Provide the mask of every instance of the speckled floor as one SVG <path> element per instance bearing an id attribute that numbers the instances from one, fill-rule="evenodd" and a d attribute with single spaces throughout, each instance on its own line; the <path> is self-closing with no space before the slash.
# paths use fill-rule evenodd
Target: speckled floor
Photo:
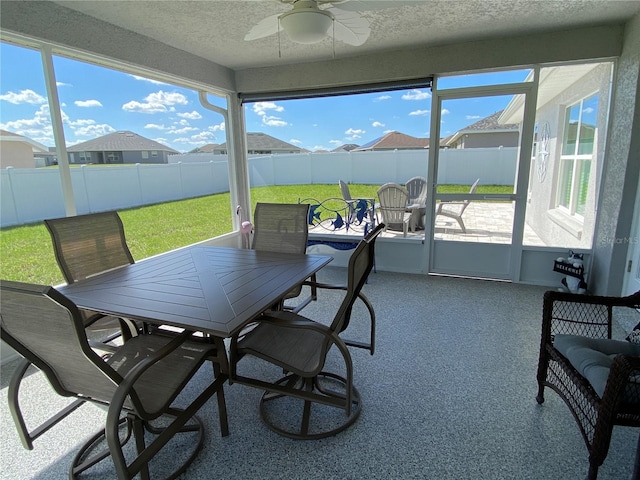
<path id="1" fill-rule="evenodd" d="M 363 411 L 356 424 L 334 437 L 313 441 L 296 441 L 274 434 L 261 423 L 258 411 L 259 391 L 237 384 L 225 387 L 231 435 L 220 437 L 215 400 L 211 399 L 199 413 L 207 428 L 205 446 L 183 479 L 435 479 L 499 479 L 566 480 L 585 478 L 588 463 L 586 449 L 571 413 L 557 395 L 548 390 L 544 405 L 537 405 L 535 374 L 538 354 L 543 288 L 523 285 L 476 280 L 408 275 L 380 272 L 372 275 L 363 292 L 371 299 L 377 314 L 377 348 L 374 356 L 360 350 L 352 350 L 356 382 L 363 399 Z M 33 452 L 21 448 L 8 411 L 6 391 L 12 365 L 2 368 L 0 478 L 13 480 L 30 479 L 54 480 L 68 478 L 68 468 L 76 448 L 104 423 L 105 412 L 91 405 L 82 407 L 57 427 L 36 441 Z M 638 431 L 630 428 L 615 427 L 609 455 L 600 471 L 599 480 L 631 479 Z M 23 387 L 23 405 L 30 418 L 42 418 L 62 400 L 53 393 L 39 373 L 33 373 Z M 317 320 L 334 315 L 339 293 L 324 291 L 319 300 L 305 309 L 304 314 Z M 356 306 L 348 337 L 359 337 L 365 334 L 364 308 Z M 320 273 L 320 281 L 341 281 L 346 270 L 328 267 Z M 90 478 L 110 480 L 115 477 L 107 460 Z M 194 377 L 194 387 L 212 373 L 208 365 Z M 156 467 L 159 471 L 179 450 L 179 444 Z M 331 357 L 326 369 L 337 368 L 337 358 Z M 248 363 L 244 368 L 259 369 L 259 365 Z M 624 330 L 617 328 L 616 337 L 624 336 Z"/>

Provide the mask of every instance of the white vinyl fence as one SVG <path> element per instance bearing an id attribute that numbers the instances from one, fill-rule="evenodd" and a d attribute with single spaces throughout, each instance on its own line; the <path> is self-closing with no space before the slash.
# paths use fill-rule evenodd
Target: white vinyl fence
<path id="1" fill-rule="evenodd" d="M 226 155 L 200 154 L 183 154 L 170 157 L 170 163 L 153 165 L 85 166 L 71 169 L 73 190 L 78 214 L 121 209 L 230 191 Z M 427 176 L 428 150 L 405 151 L 324 153 L 257 156 L 249 158 L 249 170 L 251 186 L 310 184 L 336 184 L 341 179 L 349 183 L 378 184 L 389 182 L 403 183 L 415 175 Z M 25 224 L 65 215 L 61 183 L 58 170 L 54 168 L 21 169 L 9 167 L 0 171 L 0 226 L 5 227 Z M 438 183 L 470 184 L 480 177 L 480 184 L 513 185 L 516 172 L 517 148 L 506 148 L 441 150 L 438 177 Z"/>

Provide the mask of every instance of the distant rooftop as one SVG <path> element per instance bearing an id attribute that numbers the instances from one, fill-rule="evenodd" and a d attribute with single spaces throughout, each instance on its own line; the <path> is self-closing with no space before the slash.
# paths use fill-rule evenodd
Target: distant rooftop
<path id="1" fill-rule="evenodd" d="M 411 149 L 415 149 L 428 148 L 429 144 L 429 139 L 415 137 L 395 131 L 386 134 L 353 150 L 354 151 L 377 150 Z"/>
<path id="2" fill-rule="evenodd" d="M 179 152 L 158 142 L 149 139 L 130 131 L 119 131 L 84 142 L 72 146 L 67 148 L 67 152 L 92 152 L 96 151 L 100 152 L 109 151 L 145 151 L 149 150 L 166 151 L 172 153 L 179 153 Z"/>

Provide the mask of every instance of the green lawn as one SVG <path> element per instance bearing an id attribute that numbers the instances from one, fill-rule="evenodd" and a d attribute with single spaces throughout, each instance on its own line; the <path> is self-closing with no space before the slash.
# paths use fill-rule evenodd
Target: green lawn
<path id="1" fill-rule="evenodd" d="M 232 211 L 229 194 L 225 193 L 119 211 L 125 230 L 128 244 L 133 256 L 137 260 L 183 246 L 227 233 L 232 230 Z M 62 283 L 63 279 L 55 260 L 48 232 L 42 223 L 0 229 L 0 278 L 33 283 L 52 284 Z M 307 185 L 277 186 L 254 188 L 251 193 L 254 207 L 256 202 L 296 203 L 299 199 L 311 197 L 320 200 L 341 196 L 339 186 L 335 185 Z M 352 184 L 349 189 L 354 198 L 375 198 L 379 185 Z M 513 187 L 493 186 L 480 186 L 477 193 L 510 193 Z M 439 190 L 443 193 L 468 192 L 469 185 L 448 185 Z"/>

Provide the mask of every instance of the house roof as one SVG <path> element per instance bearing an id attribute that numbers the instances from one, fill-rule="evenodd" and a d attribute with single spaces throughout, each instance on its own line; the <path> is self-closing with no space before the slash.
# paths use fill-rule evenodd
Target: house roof
<path id="1" fill-rule="evenodd" d="M 353 149 L 359 148 L 359 145 L 355 144 L 344 144 L 330 151 L 333 152 L 341 152 L 355 150 Z"/>
<path id="2" fill-rule="evenodd" d="M 211 153 L 213 152 L 220 147 L 220 144 L 207 144 L 200 147 L 194 149 L 190 152 L 188 153 Z"/>
<path id="3" fill-rule="evenodd" d="M 151 150 L 164 151 L 172 153 L 179 153 L 179 152 L 158 142 L 149 139 L 130 131 L 119 131 L 68 147 L 66 151 L 73 152 L 96 151 L 142 151 Z"/>
<path id="4" fill-rule="evenodd" d="M 353 150 L 354 151 L 377 150 L 406 149 L 428 148 L 429 144 L 429 139 L 415 137 L 395 131 L 387 133 L 383 136 L 373 140 Z"/>
<path id="5" fill-rule="evenodd" d="M 500 110 L 460 130 L 453 135 L 447 138 L 443 145 L 450 145 L 458 140 L 462 135 L 480 133 L 499 133 L 515 131 L 516 133 L 519 129 L 519 123 L 505 124 L 499 123 L 499 120 L 504 110 Z"/>
<path id="6" fill-rule="evenodd" d="M 303 152 L 304 149 L 264 133 L 260 132 L 247 132 L 247 149 L 250 151 L 254 150 L 287 151 L 296 151 Z M 227 147 L 226 142 L 217 146 L 215 150 L 226 150 Z"/>
<path id="7" fill-rule="evenodd" d="M 49 151 L 48 147 L 40 143 L 29 138 L 15 133 L 0 129 L 0 142 L 18 142 L 30 144 L 34 153 L 45 153 Z"/>

